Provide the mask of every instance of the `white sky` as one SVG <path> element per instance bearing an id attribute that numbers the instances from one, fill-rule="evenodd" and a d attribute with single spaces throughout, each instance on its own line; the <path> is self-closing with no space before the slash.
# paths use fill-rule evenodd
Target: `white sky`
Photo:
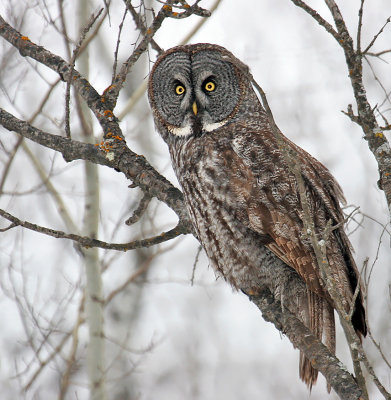
<path id="1" fill-rule="evenodd" d="M 198 244 L 193 237 L 183 237 L 160 247 L 176 246 L 156 258 L 152 264 L 140 301 L 137 320 L 131 327 L 127 345 L 134 349 L 155 345 L 148 354 L 131 354 L 128 359 L 138 364 L 131 379 L 133 389 L 144 400 L 283 398 L 298 399 L 310 398 L 309 393 L 298 377 L 298 351 L 269 324 L 264 322 L 259 311 L 243 295 L 233 292 L 224 282 L 216 281 L 203 252 L 197 265 L 194 286 L 189 284 Z M 383 193 L 377 189 L 377 167 L 360 130 L 341 113 L 353 99 L 342 51 L 325 31 L 307 15 L 287 0 L 249 0 L 245 1 L 223 0 L 214 15 L 193 38 L 192 42 L 210 42 L 223 45 L 250 66 L 253 74 L 266 93 L 277 124 L 286 135 L 329 167 L 343 188 L 349 204 L 359 205 L 362 212 L 385 224 L 389 219 Z M 71 244 L 29 232 L 18 230 L 1 235 L 0 258 L 0 275 L 5 294 L 0 294 L 0 321 L 6 321 L 0 335 L 0 391 L 14 396 L 20 382 L 9 379 L 14 373 L 14 360 L 31 357 L 23 343 L 27 339 L 10 289 L 10 277 L 14 277 L 18 291 L 25 290 L 36 311 L 46 318 L 55 317 L 61 301 L 77 284 L 82 273 L 80 261 Z M 116 223 L 127 218 L 139 195 L 138 190 L 127 189 L 128 181 L 112 170 L 100 167 L 101 187 L 102 240 L 117 241 L 153 234 L 151 223 L 130 227 Z M 128 144 L 133 150 L 142 152 L 157 169 L 177 185 L 169 160 L 168 150 L 153 128 L 145 99 L 121 122 Z M 386 354 L 391 355 L 389 283 L 389 235 L 382 243 L 369 290 L 370 321 L 374 335 L 384 344 Z M 16 53 L 12 53 L 13 69 L 8 75 L 0 72 L 1 85 L 7 87 L 15 104 L 5 95 L 0 97 L 0 106 L 19 116 L 30 117 L 48 87 L 30 67 L 24 80 L 18 68 L 27 62 Z M 53 179 L 76 221 L 82 218 L 83 188 L 81 163 L 66 165 L 61 157 L 32 146 L 49 172 L 53 168 Z M 118 24 L 123 14 L 122 2 L 118 0 L 111 9 L 111 26 L 105 21 L 103 35 L 91 45 L 90 81 L 100 92 L 111 83 L 111 63 L 104 60 L 114 52 Z M 0 205 L 24 219 L 57 229 L 65 229 L 49 196 L 39 193 L 31 196 L 1 196 Z M 62 39 L 43 19 L 38 6 L 28 11 L 23 34 L 57 54 L 65 57 Z M 380 225 L 367 218 L 351 237 L 359 267 L 367 256 L 370 264 L 374 262 L 382 229 Z M 391 14 L 390 0 L 366 1 L 362 42 L 365 47 Z M 26 191 L 40 182 L 24 155 L 20 154 L 14 163 L 6 189 L 10 191 Z M 181 21 L 165 21 L 155 40 L 165 49 L 177 45 L 199 18 L 193 17 Z M 105 293 L 119 285 L 137 265 L 134 255 L 119 254 L 104 275 Z M 61 84 L 56 96 L 35 125 L 54 133 L 64 132 L 56 126 L 64 116 L 64 84 Z M 138 289 L 133 285 L 126 296 L 112 307 L 122 312 L 122 320 L 115 325 L 107 311 L 107 334 L 114 335 L 128 329 L 132 295 Z M 34 390 L 43 398 L 56 395 L 54 370 L 44 373 L 26 398 L 33 398 Z M 155 229 L 167 229 L 175 224 L 175 215 L 164 206 L 154 201 L 149 208 L 156 212 Z M 382 84 L 391 91 L 390 55 L 383 57 L 388 63 L 370 59 Z M 384 95 L 365 64 L 367 90 L 372 106 L 383 101 Z M 359 1 L 341 2 L 349 28 L 355 30 Z M 121 56 L 127 56 L 135 39 L 134 27 L 128 18 L 121 46 Z M 129 79 L 128 93 L 124 90 L 116 110 L 121 111 L 127 98 L 147 74 L 141 65 L 138 80 Z M 64 326 L 73 323 L 78 304 L 78 295 L 65 307 Z M 17 14 L 27 1 L 5 0 L 0 5 L 1 15 L 11 7 Z M 374 47 L 374 52 L 390 47 L 391 31 L 389 26 Z M 72 19 L 76 19 L 72 2 L 65 2 L 70 34 L 75 39 Z M 311 400 L 325 398 L 325 383 L 322 378 L 311 394 Z M 82 373 L 74 386 L 79 400 L 87 397 Z M 349 356 L 340 334 L 338 340 L 338 354 L 344 362 Z M 331 20 L 322 1 L 310 1 L 322 15 Z M 5 143 L 15 140 L 15 135 L 0 129 L 0 140 Z M 43 67 L 40 70 L 51 83 L 58 77 Z M 390 371 L 379 370 L 384 383 L 390 384 Z M 0 66 L 10 46 L 0 45 Z M 53 16 L 57 16 L 57 1 L 48 2 Z M 114 254 L 101 252 L 102 258 L 107 261 Z M 214 2 L 204 0 L 200 5 L 207 8 Z M 377 356 L 373 355 L 375 366 L 381 367 Z M 114 391 L 117 380 L 108 384 Z M 115 360 L 114 354 L 108 354 L 109 361 Z"/>

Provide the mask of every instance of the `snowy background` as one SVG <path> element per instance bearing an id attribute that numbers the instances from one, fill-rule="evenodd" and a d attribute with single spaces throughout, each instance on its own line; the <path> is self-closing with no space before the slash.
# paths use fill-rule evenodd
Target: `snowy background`
<path id="1" fill-rule="evenodd" d="M 326 385 L 322 376 L 310 394 L 298 377 L 298 352 L 272 325 L 265 322 L 257 308 L 242 294 L 233 292 L 223 281 L 216 280 L 203 250 L 195 264 L 199 244 L 192 236 L 185 236 L 151 249 L 124 253 L 100 251 L 106 297 L 141 267 L 146 270 L 106 306 L 105 319 L 109 398 L 150 400 L 205 399 L 326 399 Z M 343 53 L 333 38 L 310 17 L 287 0 L 222 0 L 214 14 L 192 38 L 190 43 L 209 42 L 225 46 L 249 66 L 255 78 L 267 94 L 274 117 L 282 132 L 325 164 L 335 176 L 344 190 L 348 204 L 360 207 L 362 215 L 348 225 L 359 268 L 368 256 L 373 271 L 368 292 L 369 321 L 373 335 L 381 343 L 384 354 L 391 358 L 390 277 L 390 235 L 383 229 L 389 218 L 384 196 L 377 186 L 377 166 L 360 129 L 340 112 L 354 101 Z M 71 347 L 70 340 L 48 364 L 40 367 L 75 323 L 85 280 L 82 262 L 72 243 L 17 228 L 0 234 L 0 391 L 2 399 L 57 399 L 59 381 Z M 113 242 L 122 242 L 153 235 L 176 225 L 176 216 L 168 207 L 154 199 L 140 222 L 130 227 L 123 223 L 136 207 L 141 197 L 140 189 L 128 189 L 129 182 L 113 170 L 100 167 L 101 206 L 100 239 Z M 54 204 L 26 150 L 19 150 L 11 166 L 0 197 L 0 206 L 22 219 L 59 230 L 66 230 Z M 1 38 L 0 51 L 0 106 L 20 118 L 31 118 L 57 74 L 23 57 Z M 58 1 L 2 0 L 0 14 L 32 41 L 65 58 L 66 54 L 61 34 L 49 21 L 59 21 Z M 161 173 L 177 186 L 166 146 L 154 129 L 145 93 L 140 101 L 120 119 L 129 148 L 145 157 Z M 61 155 L 26 141 L 64 202 L 77 226 L 81 224 L 84 190 L 81 161 L 66 164 Z M 111 82 L 113 56 L 124 4 L 117 0 L 110 5 L 110 21 L 106 18 L 98 35 L 89 46 L 89 81 L 101 93 Z M 385 113 L 391 109 L 377 76 L 389 96 L 391 86 L 390 53 L 381 59 L 369 58 L 373 69 L 364 61 L 366 89 L 372 106 L 379 105 Z M 56 86 L 49 101 L 32 124 L 49 132 L 63 135 L 65 82 Z M 78 331 L 79 347 L 67 399 L 88 399 L 85 359 L 87 328 L 83 324 Z M 390 0 L 377 0 L 365 3 L 362 42 L 366 46 L 391 14 Z M 177 45 L 199 21 L 199 16 L 181 20 L 165 20 L 155 39 L 164 50 Z M 132 71 L 115 110 L 120 116 L 134 92 L 147 78 L 156 53 L 150 50 L 149 57 L 142 57 Z M 128 57 L 139 37 L 133 22 L 128 16 L 125 21 L 120 49 L 120 62 Z M 360 1 L 340 1 L 341 12 L 355 39 Z M 18 137 L 0 127 L 0 176 Z M 390 388 L 391 374 L 367 338 L 364 345 L 383 384 Z M 76 2 L 64 1 L 64 7 L 69 36 L 78 42 Z M 374 52 L 391 48 L 391 29 L 388 25 L 373 47 Z M 349 353 L 340 329 L 337 338 L 337 355 L 348 364 Z M 307 2 L 330 22 L 332 18 L 322 1 Z M 73 139 L 81 139 L 79 123 L 72 122 Z M 102 1 L 91 1 L 90 12 L 104 6 Z M 38 371 L 37 377 L 26 392 L 22 390 Z M 208 8 L 215 2 L 204 0 L 199 5 Z M 152 0 L 153 9 L 158 10 L 162 5 Z M 100 138 L 101 132 L 95 122 L 95 135 Z M 381 398 L 374 389 L 370 399 Z"/>

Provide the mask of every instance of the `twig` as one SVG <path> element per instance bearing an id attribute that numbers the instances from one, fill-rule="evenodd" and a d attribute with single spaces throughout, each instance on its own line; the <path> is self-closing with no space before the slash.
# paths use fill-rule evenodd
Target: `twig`
<path id="1" fill-rule="evenodd" d="M 387 232 L 387 225 L 384 225 L 384 226 L 381 233 L 379 238 L 376 252 L 375 257 L 370 268 L 370 270 L 367 279 L 368 285 L 369 287 L 369 282 L 371 278 L 374 268 L 379 258 L 379 255 L 384 234 Z"/>
<path id="2" fill-rule="evenodd" d="M 2 228 L 1 227 L 0 232 L 3 233 L 17 226 L 17 224 L 13 222 L 10 225 L 4 228 Z"/>
<path id="3" fill-rule="evenodd" d="M 350 104 L 348 105 L 348 109 L 347 111 L 341 110 L 342 113 L 350 118 L 352 122 L 353 122 L 359 125 L 361 124 L 359 116 L 356 116 L 353 111 L 352 105 Z"/>
<path id="4" fill-rule="evenodd" d="M 372 65 L 372 64 L 366 56 L 364 56 L 364 58 L 368 65 L 371 71 L 373 77 L 375 81 L 380 87 L 384 94 L 384 99 L 381 104 L 379 104 L 376 108 L 379 112 L 380 115 L 380 108 L 387 102 L 391 104 L 391 100 L 390 93 L 387 92 L 387 90 L 378 77 Z"/>
<path id="5" fill-rule="evenodd" d="M 64 41 L 64 46 L 66 50 L 67 54 L 67 58 L 69 61 L 71 57 L 70 48 L 70 40 L 67 31 L 67 27 L 66 25 L 63 6 L 64 4 L 63 0 L 57 0 L 58 7 L 59 9 L 60 21 L 62 30 L 61 35 Z"/>
<path id="6" fill-rule="evenodd" d="M 24 386 L 23 389 L 24 391 L 28 391 L 38 376 L 43 370 L 54 358 L 61 350 L 64 346 L 68 340 L 71 335 L 71 332 L 67 332 L 64 336 L 60 342 L 54 349 L 44 360 L 40 361 L 40 365 L 39 367 L 32 376 L 29 380 Z"/>
<path id="7" fill-rule="evenodd" d="M 196 268 L 198 263 L 199 257 L 201 253 L 202 249 L 202 247 L 203 246 L 199 245 L 194 261 L 192 271 L 192 275 L 190 281 L 192 286 L 194 285 L 195 273 Z"/>
<path id="8" fill-rule="evenodd" d="M 190 6 L 186 1 L 180 1 L 182 4 L 182 6 L 176 5 L 175 1 L 171 2 L 169 1 L 165 2 L 160 0 L 158 0 L 161 4 L 165 4 L 163 7 L 168 17 L 176 19 L 181 19 L 186 18 L 192 15 L 197 15 L 201 17 L 208 17 L 211 15 L 209 10 L 204 9 L 198 6 L 201 0 L 197 0 L 194 4 Z M 179 12 L 173 11 L 173 7 L 177 9 L 181 9 L 185 11 Z"/>
<path id="9" fill-rule="evenodd" d="M 364 54 L 374 57 L 380 57 L 382 55 L 389 53 L 391 53 L 391 49 L 386 49 L 388 50 L 384 50 L 376 53 L 371 52 L 367 52 Z"/>
<path id="10" fill-rule="evenodd" d="M 91 15 L 90 19 L 86 26 L 82 31 L 78 42 L 75 48 L 74 48 L 70 62 L 71 69 L 69 77 L 67 80 L 65 100 L 65 129 L 66 135 L 69 139 L 71 136 L 69 119 L 70 117 L 70 91 L 75 63 L 79 53 L 82 44 L 87 34 L 95 22 L 101 14 L 103 10 L 103 8 L 98 11 L 97 15 Z"/>
<path id="11" fill-rule="evenodd" d="M 376 341 L 374 338 L 370 329 L 368 329 L 369 336 L 372 342 L 375 346 L 379 352 L 382 358 L 386 364 L 389 369 L 391 369 L 391 362 L 389 361 L 388 360 L 381 347 L 380 343 L 376 342 Z"/>
<path id="12" fill-rule="evenodd" d="M 43 184 L 51 195 L 56 205 L 59 214 L 65 225 L 68 229 L 72 231 L 77 232 L 77 228 L 71 216 L 65 203 L 60 194 L 50 179 L 47 175 L 45 169 L 40 161 L 31 150 L 27 144 L 28 143 L 23 143 L 23 149 L 24 151 L 30 159 L 33 165 Z"/>
<path id="13" fill-rule="evenodd" d="M 181 40 L 180 44 L 185 44 L 189 42 L 191 38 L 195 35 L 208 20 L 209 19 L 203 18 L 205 19 L 201 19 L 187 35 Z M 221 0 L 216 0 L 214 4 L 211 6 L 209 12 L 210 10 L 211 16 L 217 8 L 221 2 Z"/>
<path id="14" fill-rule="evenodd" d="M 192 231 L 192 226 L 185 207 L 182 193 L 176 188 L 165 178 L 152 168 L 145 158 L 134 153 L 125 145 L 121 146 L 118 157 L 111 157 L 105 150 L 101 150 L 100 145 L 94 145 L 73 140 L 62 136 L 52 135 L 32 126 L 26 122 L 18 119 L 9 113 L 0 108 L 0 122 L 6 129 L 14 131 L 29 139 L 44 146 L 60 152 L 66 161 L 71 161 L 79 159 L 87 160 L 95 163 L 108 166 L 124 173 L 127 178 L 132 181 L 144 191 L 158 198 L 172 208 L 184 225 L 186 225 L 188 233 Z M 115 139 L 108 143 L 115 143 Z"/>
<path id="15" fill-rule="evenodd" d="M 183 234 L 189 233 L 184 226 L 180 223 L 174 228 L 157 236 L 145 239 L 132 241 L 127 243 L 109 243 L 96 239 L 74 234 L 68 234 L 64 232 L 37 225 L 27 221 L 23 221 L 1 209 L 0 210 L 0 215 L 11 222 L 18 226 L 56 238 L 68 239 L 76 242 L 82 246 L 87 248 L 91 247 L 95 247 L 112 250 L 127 251 L 135 249 L 148 247 L 159 244 L 177 237 Z"/>
<path id="16" fill-rule="evenodd" d="M 114 83 L 114 79 L 116 75 L 117 71 L 118 55 L 120 42 L 123 26 L 126 16 L 127 10 L 126 12 L 126 8 L 118 29 L 118 34 L 117 38 L 116 47 L 114 53 L 113 71 L 112 78 L 112 84 Z"/>
<path id="17" fill-rule="evenodd" d="M 314 18 L 318 23 L 318 24 L 322 26 L 338 41 L 341 39 L 339 33 L 322 17 L 313 9 L 307 5 L 304 1 L 300 0 L 291 0 L 295 5 L 301 8 Z"/>
<path id="18" fill-rule="evenodd" d="M 143 19 L 141 15 L 141 11 L 138 13 L 131 3 L 131 0 L 125 0 L 125 3 L 127 8 L 132 16 L 138 30 L 139 29 L 144 36 L 147 32 L 147 28 L 144 23 Z M 157 51 L 158 54 L 162 54 L 163 50 L 156 42 L 152 37 L 150 44 L 151 43 L 152 48 Z M 140 8 L 141 10 L 141 5 L 140 4 Z"/>
<path id="19" fill-rule="evenodd" d="M 386 21 L 382 27 L 379 31 L 373 38 L 369 44 L 363 52 L 364 55 L 367 54 L 367 53 L 374 44 L 377 39 L 379 36 L 383 31 L 387 24 L 391 22 L 391 17 L 388 17 Z M 383 52 L 382 54 L 384 54 Z"/>
<path id="20" fill-rule="evenodd" d="M 330 233 L 337 229 L 344 226 L 353 216 L 355 213 L 359 211 L 360 207 L 356 206 L 349 214 L 344 217 L 341 221 L 336 224 L 333 225 L 331 220 L 329 220 L 323 233 L 323 240 L 327 241 L 328 236 L 329 238 Z"/>
<path id="21" fill-rule="evenodd" d="M 152 198 L 151 194 L 145 193 L 140 201 L 138 206 L 134 212 L 133 212 L 132 216 L 128 218 L 125 222 L 126 225 L 131 225 L 139 221 L 139 220 L 142 216 L 146 210 Z"/>
<path id="22" fill-rule="evenodd" d="M 118 115 L 118 117 L 121 121 L 133 108 L 137 103 L 146 91 L 148 86 L 148 81 L 145 79 L 134 92 L 127 102 L 125 106 Z M 200 20 L 188 34 L 180 41 L 179 45 L 184 45 L 188 43 L 191 39 L 201 28 L 209 19 L 205 18 Z M 216 0 L 214 4 L 211 6 L 210 11 L 211 15 L 215 11 L 221 2 L 221 0 Z M 153 42 L 150 43 L 153 45 Z"/>
<path id="23" fill-rule="evenodd" d="M 104 103 L 108 105 L 109 109 L 113 110 L 116 104 L 119 93 L 125 83 L 126 77 L 129 72 L 131 68 L 139 58 L 146 50 L 148 46 L 154 35 L 158 30 L 160 28 L 163 21 L 167 16 L 166 8 L 170 6 L 166 5 L 161 8 L 161 9 L 157 15 L 154 19 L 152 23 L 148 28 L 144 37 L 138 45 L 131 55 L 122 66 L 121 70 L 119 72 L 115 77 L 112 84 L 106 89 L 104 93 L 103 98 Z M 172 3 L 174 0 L 169 0 L 168 3 Z"/>
<path id="24" fill-rule="evenodd" d="M 54 90 L 60 82 L 62 80 L 59 78 L 51 84 L 46 94 L 41 101 L 41 102 L 34 113 L 28 120 L 29 123 L 33 123 L 38 116 L 39 115 L 41 114 L 44 107 L 49 99 L 50 95 L 52 94 Z"/>
<path id="25" fill-rule="evenodd" d="M 22 143 L 23 139 L 23 137 L 19 137 L 16 142 L 14 146 L 4 167 L 0 182 L 0 196 L 3 192 L 3 189 L 10 169 L 17 152 L 19 149 Z"/>
<path id="26" fill-rule="evenodd" d="M 124 281 L 120 286 L 115 289 L 108 295 L 104 301 L 106 305 L 110 302 L 111 302 L 113 298 L 125 289 L 130 283 L 135 281 L 139 276 L 144 274 L 148 269 L 149 268 L 151 263 L 155 256 L 155 254 L 152 254 L 145 260 L 140 268 L 139 268 Z"/>
<path id="27" fill-rule="evenodd" d="M 111 86 L 104 92 L 104 102 L 109 105 L 109 109 L 113 110 L 117 101 L 119 93 L 123 86 L 127 75 L 132 67 L 139 58 L 146 50 L 153 37 L 161 26 L 165 18 L 169 17 L 174 18 L 185 18 L 195 14 L 204 17 L 210 16 L 210 12 L 201 8 L 197 5 L 198 1 L 191 6 L 186 7 L 187 4 L 182 7 L 186 10 L 182 13 L 176 13 L 172 11 L 172 7 L 175 2 L 174 0 L 167 0 L 159 11 L 151 24 L 147 29 L 143 38 L 130 56 L 123 65 L 120 71 L 116 76 Z"/>
<path id="28" fill-rule="evenodd" d="M 359 19 L 358 19 L 357 38 L 357 50 L 361 55 L 361 35 L 362 27 L 363 13 L 363 9 L 365 0 L 361 0 L 361 3 L 360 8 L 358 13 Z"/>
<path id="29" fill-rule="evenodd" d="M 387 400 L 391 400 L 391 395 L 385 388 L 378 378 L 375 371 L 374 370 L 367 357 L 363 357 L 362 362 L 363 362 L 365 367 L 370 375 L 373 381 L 380 392 L 384 397 Z"/>
<path id="30" fill-rule="evenodd" d="M 76 322 L 73 328 L 72 333 L 72 343 L 69 355 L 66 364 L 66 368 L 63 374 L 62 374 L 60 386 L 59 400 L 64 400 L 67 390 L 69 386 L 69 381 L 76 358 L 76 354 L 79 342 L 78 335 L 80 326 L 86 321 L 82 316 L 84 311 L 85 295 L 83 295 L 79 305 L 78 315 L 77 316 Z"/>

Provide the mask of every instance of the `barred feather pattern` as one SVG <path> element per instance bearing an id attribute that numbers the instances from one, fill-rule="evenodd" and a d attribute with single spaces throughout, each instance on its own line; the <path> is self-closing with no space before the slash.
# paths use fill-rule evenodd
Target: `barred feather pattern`
<path id="1" fill-rule="evenodd" d="M 261 264 L 265 257 L 277 257 L 287 265 L 286 274 L 275 278 L 274 294 L 280 296 L 281 304 L 299 317 L 308 328 L 334 353 L 335 349 L 335 337 L 334 304 L 322 281 L 313 248 L 304 231 L 304 217 L 297 181 L 286 154 L 292 154 L 298 165 L 306 188 L 306 197 L 317 234 L 321 235 L 329 221 L 334 225 L 340 224 L 327 239 L 327 257 L 334 283 L 343 299 L 345 310 L 349 311 L 359 276 L 352 254 L 350 244 L 342 226 L 343 214 L 340 205 L 344 200 L 341 188 L 327 169 L 321 163 L 281 134 L 278 138 L 252 87 L 247 68 L 229 52 L 218 46 L 206 44 L 175 47 L 161 56 L 152 70 L 149 86 L 149 96 L 157 129 L 168 145 L 174 169 L 183 190 L 189 214 L 198 237 L 215 271 L 235 288 L 254 295 L 263 283 L 273 281 Z M 160 108 L 168 109 L 171 81 L 163 81 L 171 75 L 187 90 L 183 98 L 173 97 L 172 109 L 178 108 L 177 116 L 168 118 Z M 361 291 L 356 300 L 352 323 L 359 334 L 366 335 L 365 317 Z M 302 353 L 300 359 L 300 377 L 310 388 L 317 380 L 317 371 Z M 224 89 L 224 96 L 200 92 L 208 78 L 220 90 Z M 284 293 L 297 289 L 296 303 L 288 305 L 284 300 Z M 305 286 L 291 285 L 296 279 L 304 280 Z M 194 102 L 199 106 L 199 113 L 194 113 Z M 177 69 L 175 61 L 175 53 L 179 53 Z M 164 89 L 164 97 L 159 94 Z"/>

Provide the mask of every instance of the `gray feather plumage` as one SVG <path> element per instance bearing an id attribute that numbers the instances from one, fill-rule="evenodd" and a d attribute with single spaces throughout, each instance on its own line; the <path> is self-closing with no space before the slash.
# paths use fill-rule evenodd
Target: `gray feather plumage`
<path id="1" fill-rule="evenodd" d="M 301 278 L 305 285 L 296 284 L 298 303 L 287 305 L 331 350 L 335 352 L 334 304 L 321 279 L 313 249 L 303 233 L 303 213 L 295 174 L 291 170 L 284 153 L 284 148 L 297 159 L 306 188 L 308 201 L 317 232 L 321 234 L 330 219 L 334 225 L 343 221 L 343 214 L 339 203 L 343 198 L 341 189 L 326 167 L 282 135 L 277 139 L 268 118 L 253 89 L 247 67 L 223 47 L 207 44 L 174 47 L 159 57 L 151 73 L 148 92 L 156 127 L 168 145 L 174 169 L 183 190 L 188 210 L 196 232 L 216 273 L 223 277 L 235 288 L 254 295 L 266 280 L 270 284 L 270 271 L 263 268 L 262 260 L 266 257 L 278 257 L 287 265 L 286 276 L 276 276 L 274 291 L 283 297 L 284 291 L 292 290 L 288 283 Z M 337 287 L 345 300 L 346 310 L 350 307 L 354 290 L 359 278 L 346 234 L 340 225 L 328 239 L 327 256 Z M 300 376 L 310 387 L 316 381 L 317 373 L 306 358 L 301 357 Z M 365 335 L 366 329 L 361 293 L 357 299 L 353 323 L 357 331 Z M 176 92 L 178 85 L 185 89 Z"/>

